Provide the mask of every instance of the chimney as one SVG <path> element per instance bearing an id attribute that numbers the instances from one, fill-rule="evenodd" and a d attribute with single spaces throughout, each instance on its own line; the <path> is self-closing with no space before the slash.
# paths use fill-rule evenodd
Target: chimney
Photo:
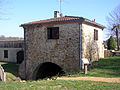
<path id="1" fill-rule="evenodd" d="M 59 11 L 54 11 L 54 18 L 59 17 L 60 17 L 60 15 Z"/>

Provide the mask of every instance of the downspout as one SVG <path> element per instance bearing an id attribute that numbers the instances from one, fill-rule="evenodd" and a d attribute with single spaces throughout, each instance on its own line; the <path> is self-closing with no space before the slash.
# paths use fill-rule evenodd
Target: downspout
<path id="1" fill-rule="evenodd" d="M 80 32 L 79 36 L 80 34 L 79 40 L 80 38 L 80 47 L 79 45 L 80 49 L 79 52 L 80 54 L 80 58 L 79 56 L 80 60 L 80 63 L 79 61 L 80 67 L 80 72 L 82 69 L 82 23 L 79 22 L 79 34 Z"/>
<path id="2" fill-rule="evenodd" d="M 26 81 L 26 28 L 24 28 L 24 77 Z"/>

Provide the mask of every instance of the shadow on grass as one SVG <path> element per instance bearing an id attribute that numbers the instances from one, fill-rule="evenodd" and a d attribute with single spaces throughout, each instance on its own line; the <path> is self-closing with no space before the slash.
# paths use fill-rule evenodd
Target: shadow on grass
<path id="1" fill-rule="evenodd" d="M 12 63 L 4 63 L 6 64 L 1 64 L 1 65 L 4 69 L 5 72 L 11 73 L 15 76 L 18 77 L 18 67 L 20 66 Z"/>

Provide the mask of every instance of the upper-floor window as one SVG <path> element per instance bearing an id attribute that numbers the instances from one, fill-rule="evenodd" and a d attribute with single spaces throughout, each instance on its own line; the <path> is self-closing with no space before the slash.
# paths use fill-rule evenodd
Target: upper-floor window
<path id="1" fill-rule="evenodd" d="M 98 30 L 94 29 L 94 40 L 98 40 Z"/>
<path id="2" fill-rule="evenodd" d="M 51 28 L 47 28 L 47 33 L 48 39 L 59 39 L 59 27 L 49 27 Z"/>
<path id="3" fill-rule="evenodd" d="M 8 58 L 8 50 L 4 50 L 4 58 Z"/>

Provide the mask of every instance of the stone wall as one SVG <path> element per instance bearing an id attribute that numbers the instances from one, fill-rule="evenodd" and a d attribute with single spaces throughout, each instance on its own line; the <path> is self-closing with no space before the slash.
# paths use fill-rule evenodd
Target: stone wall
<path id="1" fill-rule="evenodd" d="M 77 23 L 70 23 L 68 24 L 64 24 L 48 25 L 36 26 L 28 27 L 26 30 L 26 61 L 27 73 L 27 77 L 28 79 L 32 79 L 34 71 L 41 63 L 47 62 L 51 62 L 56 64 L 63 68 L 64 71 L 72 72 L 73 71 L 79 71 L 79 24 Z M 59 39 L 48 39 L 47 36 L 47 27 L 59 27 Z"/>
<path id="2" fill-rule="evenodd" d="M 104 50 L 104 57 L 113 57 L 114 53 L 113 55 L 114 50 Z"/>
<path id="3" fill-rule="evenodd" d="M 99 58 L 103 58 L 104 57 L 104 53 L 103 38 L 103 30 L 99 28 L 89 25 L 85 24 L 82 24 L 82 53 L 83 53 L 82 57 L 84 58 L 88 58 L 90 60 L 91 57 L 92 61 L 95 61 L 99 59 Z M 94 38 L 94 29 L 98 30 L 98 40 L 95 41 Z"/>
<path id="4" fill-rule="evenodd" d="M 47 62 L 51 62 L 56 64 L 60 66 L 64 71 L 71 72 L 75 72 L 80 70 L 80 31 L 80 27 L 78 23 L 74 22 L 69 23 L 47 24 L 40 25 L 36 25 L 25 27 L 26 29 L 26 69 L 27 79 L 33 79 L 34 74 L 40 64 Z M 88 47 L 90 47 L 90 45 L 97 48 L 97 50 L 93 48 L 93 49 L 95 52 L 93 56 L 94 56 L 94 60 L 96 60 L 99 58 L 104 57 L 104 46 L 102 45 L 103 41 L 103 33 L 102 29 L 96 28 L 96 27 L 84 24 L 82 24 L 82 58 L 88 58 L 89 60 L 88 54 L 90 54 L 89 50 L 88 52 Z M 47 27 L 59 27 L 59 39 L 48 39 L 47 36 Z M 99 38 L 98 41 L 93 42 L 95 41 L 93 39 L 94 29 L 97 29 L 99 34 Z M 24 68 L 24 63 L 22 63 L 19 70 L 20 76 L 24 78 L 24 73 L 23 66 Z"/>

